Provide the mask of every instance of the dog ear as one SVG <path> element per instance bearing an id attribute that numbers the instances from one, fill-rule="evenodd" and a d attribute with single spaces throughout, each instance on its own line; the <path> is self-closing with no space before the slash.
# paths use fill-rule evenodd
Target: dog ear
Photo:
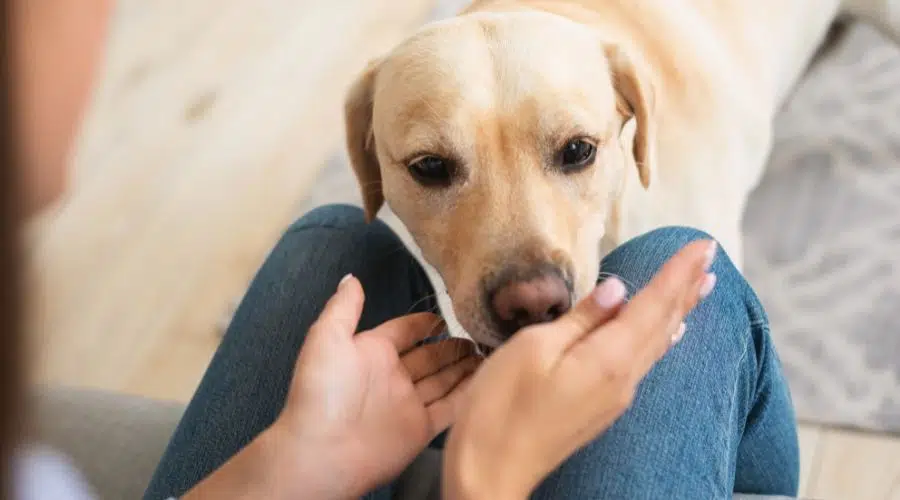
<path id="1" fill-rule="evenodd" d="M 375 149 L 373 122 L 374 86 L 380 60 L 371 62 L 351 86 L 346 96 L 344 106 L 346 141 L 349 157 L 360 188 L 367 220 L 372 222 L 384 202 L 381 180 L 381 172 Z"/>
<path id="2" fill-rule="evenodd" d="M 617 46 L 606 46 L 606 53 L 614 88 L 617 93 L 617 107 L 626 119 L 633 117 L 636 121 L 636 130 L 633 143 L 633 154 L 642 186 L 646 189 L 650 186 L 651 169 L 655 167 L 656 139 L 655 108 L 655 101 L 654 88 L 639 66 L 631 59 Z"/>

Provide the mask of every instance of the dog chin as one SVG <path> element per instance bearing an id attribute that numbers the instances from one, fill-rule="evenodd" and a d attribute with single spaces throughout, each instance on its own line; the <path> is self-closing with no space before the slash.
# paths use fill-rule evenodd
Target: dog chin
<path id="1" fill-rule="evenodd" d="M 447 292 L 445 284 L 439 272 L 425 260 L 419 247 L 405 225 L 387 206 L 384 221 L 398 236 L 412 255 L 425 271 L 434 291 L 438 305 L 440 314 L 445 323 L 448 334 L 452 337 L 461 338 L 475 341 L 473 336 L 469 334 L 459 321 L 454 311 L 452 300 Z"/>

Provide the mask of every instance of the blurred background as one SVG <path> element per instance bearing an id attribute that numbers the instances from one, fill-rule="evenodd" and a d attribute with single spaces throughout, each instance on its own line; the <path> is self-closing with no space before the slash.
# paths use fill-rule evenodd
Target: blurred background
<path id="1" fill-rule="evenodd" d="M 360 201 L 343 149 L 342 100 L 347 87 L 369 59 L 383 53 L 422 23 L 451 15 L 467 3 L 463 0 L 343 0 L 339 1 L 237 0 L 119 0 L 106 59 L 79 142 L 72 185 L 64 202 L 31 224 L 29 236 L 34 306 L 30 319 L 36 342 L 35 378 L 51 387 L 82 388 L 182 403 L 190 398 L 247 284 L 285 227 L 303 211 L 324 203 Z M 751 201 L 745 221 L 747 274 L 770 312 L 773 332 L 790 381 L 802 426 L 803 494 L 812 498 L 900 498 L 900 297 L 900 50 L 869 28 L 853 24 L 848 35 L 812 69 L 781 114 L 769 171 Z"/>

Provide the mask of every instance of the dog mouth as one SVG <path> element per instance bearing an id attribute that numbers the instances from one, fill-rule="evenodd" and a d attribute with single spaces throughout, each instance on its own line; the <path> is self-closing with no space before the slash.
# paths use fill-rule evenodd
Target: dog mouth
<path id="1" fill-rule="evenodd" d="M 482 357 L 485 358 L 489 357 L 499 346 L 492 346 L 479 342 L 475 342 L 476 349 L 476 353 Z"/>

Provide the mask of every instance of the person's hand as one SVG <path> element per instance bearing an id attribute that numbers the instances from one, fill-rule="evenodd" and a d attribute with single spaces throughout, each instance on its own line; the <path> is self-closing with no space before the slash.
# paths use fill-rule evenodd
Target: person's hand
<path id="1" fill-rule="evenodd" d="M 414 348 L 419 341 L 440 332 L 443 326 L 439 317 L 430 313 L 413 314 L 390 321 L 370 331 L 354 335 L 363 306 L 364 296 L 360 283 L 352 276 L 344 280 L 316 323 L 311 329 L 299 357 L 293 383 L 279 424 L 294 434 L 299 443 L 319 450 L 339 463 L 334 464 L 344 475 L 335 474 L 342 485 L 351 485 L 351 495 L 360 496 L 368 490 L 397 476 L 426 446 L 429 442 L 453 422 L 462 394 L 460 385 L 478 366 L 480 359 L 474 355 L 472 343 L 457 338 Z"/>
<path id="2" fill-rule="evenodd" d="M 670 260 L 647 287 L 625 304 L 625 286 L 615 278 L 608 279 L 568 313 L 554 322 L 523 329 L 485 361 L 468 386 L 466 403 L 450 433 L 445 451 L 443 481 L 444 498 L 455 500 L 474 498 L 506 499 L 527 497 L 542 479 L 574 452 L 608 428 L 630 406 L 639 383 L 651 368 L 684 333 L 683 318 L 714 286 L 716 276 L 707 272 L 715 254 L 715 243 L 707 241 L 691 243 Z"/>
<path id="3" fill-rule="evenodd" d="M 438 333 L 443 326 L 439 317 L 429 313 L 412 314 L 387 322 L 372 330 L 354 335 L 363 308 L 364 294 L 358 279 L 346 277 L 309 332 L 299 356 L 283 412 L 273 425 L 215 475 L 228 472 L 195 498 L 206 498 L 211 492 L 230 492 L 214 498 L 234 498 L 235 488 L 245 490 L 247 498 L 277 498 L 342 499 L 358 497 L 399 475 L 428 444 L 454 421 L 467 378 L 479 364 L 470 341 L 454 339 L 416 346 L 419 341 Z"/>

